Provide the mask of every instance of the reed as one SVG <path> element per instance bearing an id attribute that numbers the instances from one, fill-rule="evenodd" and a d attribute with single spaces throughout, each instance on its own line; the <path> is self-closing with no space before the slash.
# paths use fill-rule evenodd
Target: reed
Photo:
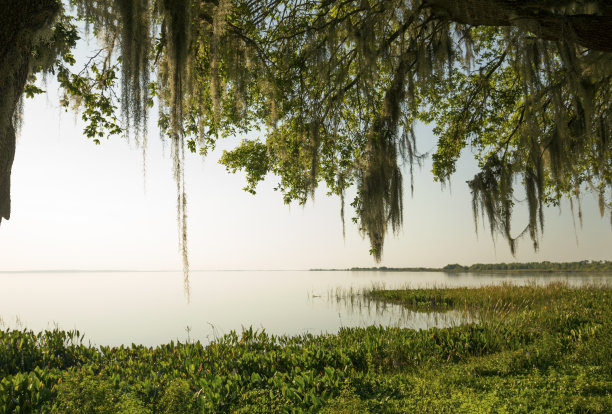
<path id="1" fill-rule="evenodd" d="M 223 336 L 205 346 L 199 342 L 173 342 L 153 348 L 138 345 L 96 348 L 84 345 L 81 333 L 55 330 L 38 333 L 8 329 L 0 331 L 0 412 L 75 412 L 73 408 L 90 401 L 93 412 L 186 413 L 205 412 L 478 412 L 610 412 L 612 407 L 612 291 L 607 287 L 590 287 L 575 289 L 558 284 L 518 286 L 508 285 L 451 289 L 383 290 L 378 287 L 362 290 L 334 291 L 327 296 L 334 300 L 355 300 L 355 306 L 364 306 L 367 301 L 401 304 L 411 311 L 445 311 L 462 309 L 477 315 L 477 322 L 417 331 L 395 327 L 344 328 L 334 335 L 279 337 L 249 328 Z"/>

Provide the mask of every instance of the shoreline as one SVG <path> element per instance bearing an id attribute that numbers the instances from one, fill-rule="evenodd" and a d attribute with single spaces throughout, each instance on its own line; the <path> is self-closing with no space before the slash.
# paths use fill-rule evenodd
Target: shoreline
<path id="1" fill-rule="evenodd" d="M 430 272 L 453 273 L 516 273 L 561 274 L 569 273 L 576 274 L 590 274 L 595 275 L 612 274 L 612 261 L 594 261 L 587 260 L 578 262 L 550 262 L 512 263 L 485 264 L 477 263 L 469 266 L 465 266 L 458 264 L 449 264 L 441 268 L 419 267 L 388 267 L 384 266 L 378 267 L 356 267 L 341 269 L 333 269 L 312 268 L 308 271 L 352 271 L 356 272 L 365 271 L 390 272 Z"/>

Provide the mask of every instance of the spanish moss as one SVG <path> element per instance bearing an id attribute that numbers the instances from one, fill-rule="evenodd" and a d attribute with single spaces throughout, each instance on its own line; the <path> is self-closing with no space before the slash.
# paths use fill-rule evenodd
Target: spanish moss
<path id="1" fill-rule="evenodd" d="M 439 144 L 432 156 L 434 179 L 447 184 L 461 155 L 470 148 L 481 168 L 469 183 L 475 223 L 485 219 L 493 239 L 502 235 L 514 255 L 520 238 L 528 238 L 537 251 L 544 231 L 544 211 L 548 205 L 558 205 L 563 198 L 578 200 L 578 219 L 582 218 L 579 195 L 588 190 L 596 194 L 601 215 L 612 214 L 612 44 L 608 22 L 612 11 L 607 1 L 511 2 L 504 1 L 396 0 L 353 1 L 237 0 L 90 0 L 75 2 L 74 13 L 85 22 L 85 30 L 98 38 L 103 48 L 94 68 L 90 66 L 83 77 L 69 71 L 66 52 L 76 42 L 67 13 L 56 0 L 26 3 L 40 5 L 44 10 L 17 10 L 30 15 L 2 17 L 33 24 L 18 30 L 23 41 L 0 61 L 1 84 L 0 131 L 0 220 L 10 215 L 9 177 L 14 153 L 14 121 L 20 96 L 37 74 L 56 69 L 66 96 L 102 117 L 89 120 L 89 134 L 96 141 L 105 134 L 134 133 L 146 154 L 148 107 L 158 98 L 160 135 L 171 141 L 173 173 L 176 184 L 177 221 L 186 292 L 189 297 L 189 266 L 187 242 L 187 202 L 184 170 L 185 148 L 206 156 L 220 139 L 259 130 L 260 136 L 224 153 L 221 160 L 230 171 L 246 170 L 248 191 L 255 194 L 257 183 L 271 173 L 284 202 L 304 204 L 321 184 L 341 199 L 340 214 L 344 229 L 346 191 L 352 188 L 358 196 L 351 202 L 361 234 L 369 239 L 371 253 L 377 262 L 382 258 L 385 237 L 403 226 L 404 171 L 410 173 L 410 194 L 414 193 L 413 167 L 421 163 L 414 126 L 418 122 L 431 123 Z M 115 122 L 113 81 L 115 66 L 121 73 L 121 123 Z M 527 221 L 517 223 L 514 214 L 519 206 L 527 211 Z M 524 193 L 524 203 L 515 196 Z"/>

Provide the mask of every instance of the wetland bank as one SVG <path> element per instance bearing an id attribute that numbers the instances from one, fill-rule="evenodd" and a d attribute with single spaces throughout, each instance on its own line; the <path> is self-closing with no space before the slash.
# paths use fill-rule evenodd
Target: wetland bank
<path id="1" fill-rule="evenodd" d="M 1 405 L 4 412 L 75 412 L 75 407 L 90 412 L 178 413 L 218 412 L 609 412 L 612 407 L 612 294 L 609 283 L 576 285 L 551 281 L 547 283 L 500 284 L 476 287 L 420 288 L 393 290 L 356 289 L 345 292 L 344 300 L 392 304 L 417 313 L 459 311 L 471 314 L 474 321 L 441 328 L 411 329 L 392 326 L 344 327 L 334 334 L 276 336 L 251 327 L 238 332 L 233 331 L 206 344 L 199 341 L 171 342 L 151 347 L 133 344 L 112 347 L 87 345 L 79 332 L 52 330 L 36 334 L 27 330 L 3 330 L 0 341 Z"/>

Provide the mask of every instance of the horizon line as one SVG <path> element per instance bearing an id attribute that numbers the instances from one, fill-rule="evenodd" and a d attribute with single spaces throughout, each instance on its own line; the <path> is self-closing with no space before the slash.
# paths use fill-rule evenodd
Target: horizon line
<path id="1" fill-rule="evenodd" d="M 144 272 L 153 273 L 158 273 L 183 272 L 182 268 L 173 270 L 169 269 L 156 270 L 138 269 L 29 269 L 23 270 L 0 270 L 0 274 L 7 273 L 146 273 Z M 234 271 L 238 272 L 243 271 L 308 271 L 311 269 L 193 269 L 188 272 L 225 272 Z"/>

